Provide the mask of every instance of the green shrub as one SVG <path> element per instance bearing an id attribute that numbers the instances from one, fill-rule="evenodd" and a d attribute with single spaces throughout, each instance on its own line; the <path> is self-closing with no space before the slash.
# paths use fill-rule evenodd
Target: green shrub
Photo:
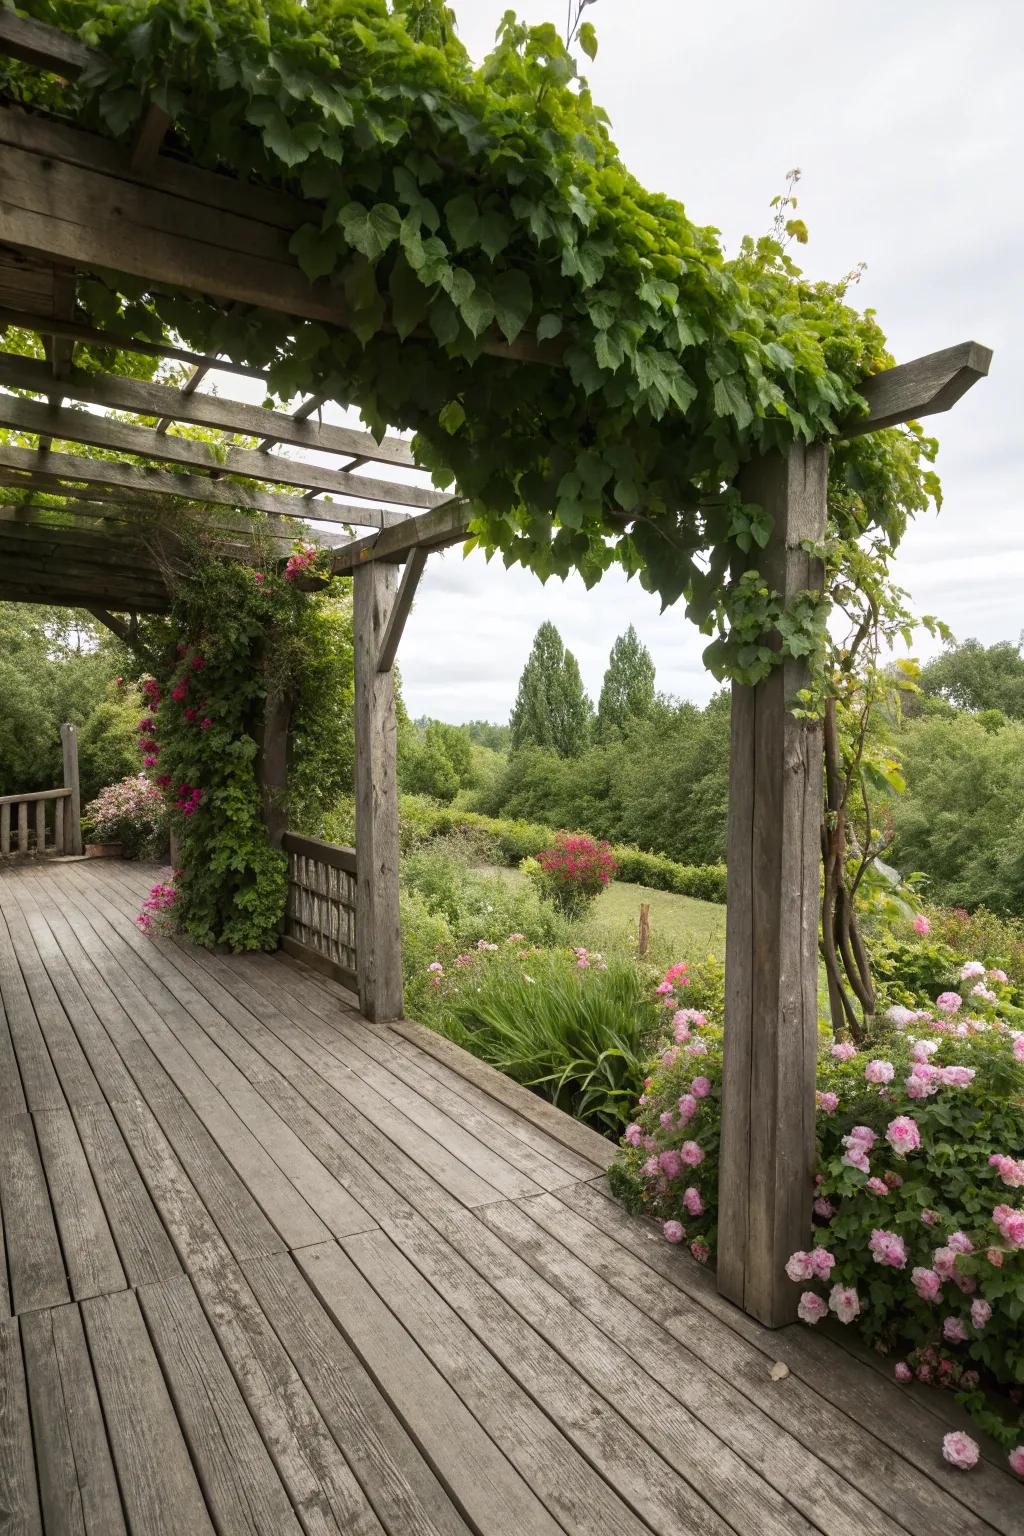
<path id="1" fill-rule="evenodd" d="M 435 838 L 457 832 L 478 837 L 481 857 L 516 867 L 525 858 L 535 858 L 551 844 L 552 828 L 536 823 L 487 817 L 453 807 L 439 806 L 422 797 L 403 796 L 400 803 L 403 853 Z M 611 844 L 610 851 L 617 865 L 617 879 L 721 904 L 726 897 L 726 871 L 724 865 L 684 865 L 658 854 L 648 853 L 629 845 Z"/>
<path id="2" fill-rule="evenodd" d="M 430 966 L 440 955 L 453 949 L 454 941 L 450 926 L 442 913 L 432 910 L 426 898 L 417 891 L 403 889 L 400 894 L 400 914 L 402 941 L 402 958 L 405 1010 L 412 1017 L 421 1019 L 430 1012 L 433 1000 Z"/>
<path id="3" fill-rule="evenodd" d="M 471 867 L 464 844 L 458 839 L 446 839 L 412 853 L 403 861 L 402 874 L 404 889 L 420 897 L 429 911 L 445 918 L 454 945 L 465 950 L 482 941 L 502 942 L 512 933 L 522 934 L 531 944 L 567 943 L 567 926 L 554 907 L 526 882 L 512 881 L 498 874 L 490 874 Z"/>

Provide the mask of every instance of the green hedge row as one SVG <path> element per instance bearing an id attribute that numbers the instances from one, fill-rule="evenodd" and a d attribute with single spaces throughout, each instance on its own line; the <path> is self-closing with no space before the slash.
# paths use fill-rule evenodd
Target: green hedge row
<path id="1" fill-rule="evenodd" d="M 417 796 L 403 796 L 401 800 L 401 819 L 403 843 L 407 850 L 431 838 L 451 833 L 475 834 L 498 861 L 514 867 L 525 857 L 535 857 L 552 842 L 553 831 L 550 827 L 524 821 L 494 818 L 448 806 L 442 806 Z M 646 852 L 630 845 L 612 844 L 612 852 L 618 866 L 618 879 L 711 902 L 724 903 L 726 895 L 726 870 L 724 865 L 686 866 L 662 855 Z"/>

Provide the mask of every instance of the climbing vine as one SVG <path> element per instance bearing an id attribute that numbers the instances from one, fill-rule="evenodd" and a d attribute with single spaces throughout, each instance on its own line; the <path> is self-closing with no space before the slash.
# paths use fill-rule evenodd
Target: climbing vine
<path id="1" fill-rule="evenodd" d="M 473 505 L 475 538 L 545 577 L 577 570 L 589 585 L 616 562 L 669 604 L 679 600 L 712 640 L 706 658 L 716 674 L 756 682 L 784 654 L 823 659 L 826 605 L 806 595 L 784 615 L 754 569 L 770 528 L 762 509 L 744 503 L 734 483 L 739 466 L 757 452 L 833 437 L 841 420 L 861 408 L 856 382 L 892 362 L 875 318 L 848 305 L 846 283 L 808 282 L 785 249 L 797 219 L 726 258 L 715 230 L 693 224 L 677 201 L 645 191 L 621 164 L 603 114 L 555 25 L 527 26 L 507 11 L 491 55 L 476 69 L 457 39 L 450 8 L 429 0 L 133 0 L 28 0 L 26 12 L 78 34 L 104 56 L 74 84 L 48 82 L 19 65 L 8 70 L 6 88 L 118 140 L 131 140 L 147 102 L 163 106 L 174 121 L 169 146 L 198 164 L 307 199 L 314 215 L 293 233 L 291 251 L 307 276 L 331 287 L 349 323 L 344 331 L 241 305 L 226 311 L 190 293 L 159 291 L 126 279 L 81 281 L 78 298 L 97 324 L 126 324 L 142 335 L 179 334 L 190 347 L 264 368 L 278 397 L 317 392 L 358 407 L 373 431 L 412 429 L 417 457 L 443 487 L 456 482 Z M 893 429 L 837 445 L 833 454 L 830 540 L 841 553 L 870 533 L 885 554 L 937 491 L 930 438 Z M 765 628 L 781 619 L 782 652 L 764 644 Z M 591 58 L 597 39 L 588 23 L 577 39 Z M 503 346 L 544 359 L 509 363 Z"/>

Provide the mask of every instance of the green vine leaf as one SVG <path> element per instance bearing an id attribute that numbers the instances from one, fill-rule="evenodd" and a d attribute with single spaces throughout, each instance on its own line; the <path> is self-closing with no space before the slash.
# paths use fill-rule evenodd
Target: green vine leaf
<path id="1" fill-rule="evenodd" d="M 371 261 L 375 261 L 398 239 L 402 222 L 397 210 L 390 204 L 378 203 L 368 210 L 361 202 L 350 202 L 340 211 L 339 220 L 347 242 Z"/>

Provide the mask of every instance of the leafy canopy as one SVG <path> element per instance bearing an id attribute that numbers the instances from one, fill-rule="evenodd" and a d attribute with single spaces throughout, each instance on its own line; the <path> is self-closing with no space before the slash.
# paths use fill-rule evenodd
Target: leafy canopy
<path id="1" fill-rule="evenodd" d="M 79 294 L 96 321 L 175 331 L 191 346 L 267 369 L 278 396 L 317 392 L 359 407 L 373 430 L 412 428 L 418 457 L 442 486 L 456 481 L 473 505 L 480 541 L 545 577 L 577 570 L 591 584 L 615 561 L 715 636 L 707 661 L 717 673 L 755 682 L 779 659 L 763 635 L 779 616 L 778 603 L 751 569 L 770 525 L 732 486 L 739 466 L 757 452 L 827 438 L 859 403 L 857 380 L 891 363 L 879 325 L 844 303 L 845 284 L 808 283 L 784 252 L 785 235 L 806 238 L 799 220 L 725 258 L 716 230 L 692 224 L 680 203 L 642 188 L 621 163 L 600 110 L 554 25 L 527 26 L 506 12 L 492 54 L 476 69 L 455 37 L 451 10 L 434 0 L 223 0 L 28 0 L 29 14 L 78 33 L 107 58 L 74 84 L 44 82 L 18 65 L 8 74 L 21 95 L 127 143 L 150 100 L 173 117 L 173 145 L 198 164 L 306 198 L 311 214 L 290 240 L 304 273 L 330 286 L 350 324 L 343 332 L 242 306 L 226 311 L 192 294 L 154 291 L 125 278 L 84 282 Z M 871 530 L 889 550 L 938 486 L 924 466 L 935 446 L 918 434 L 890 430 L 839 447 L 833 461 L 833 536 L 845 545 Z M 821 654 L 825 625 L 809 599 L 782 626 L 783 654 Z M 546 344 L 551 363 L 512 364 L 492 352 L 496 344 Z"/>

